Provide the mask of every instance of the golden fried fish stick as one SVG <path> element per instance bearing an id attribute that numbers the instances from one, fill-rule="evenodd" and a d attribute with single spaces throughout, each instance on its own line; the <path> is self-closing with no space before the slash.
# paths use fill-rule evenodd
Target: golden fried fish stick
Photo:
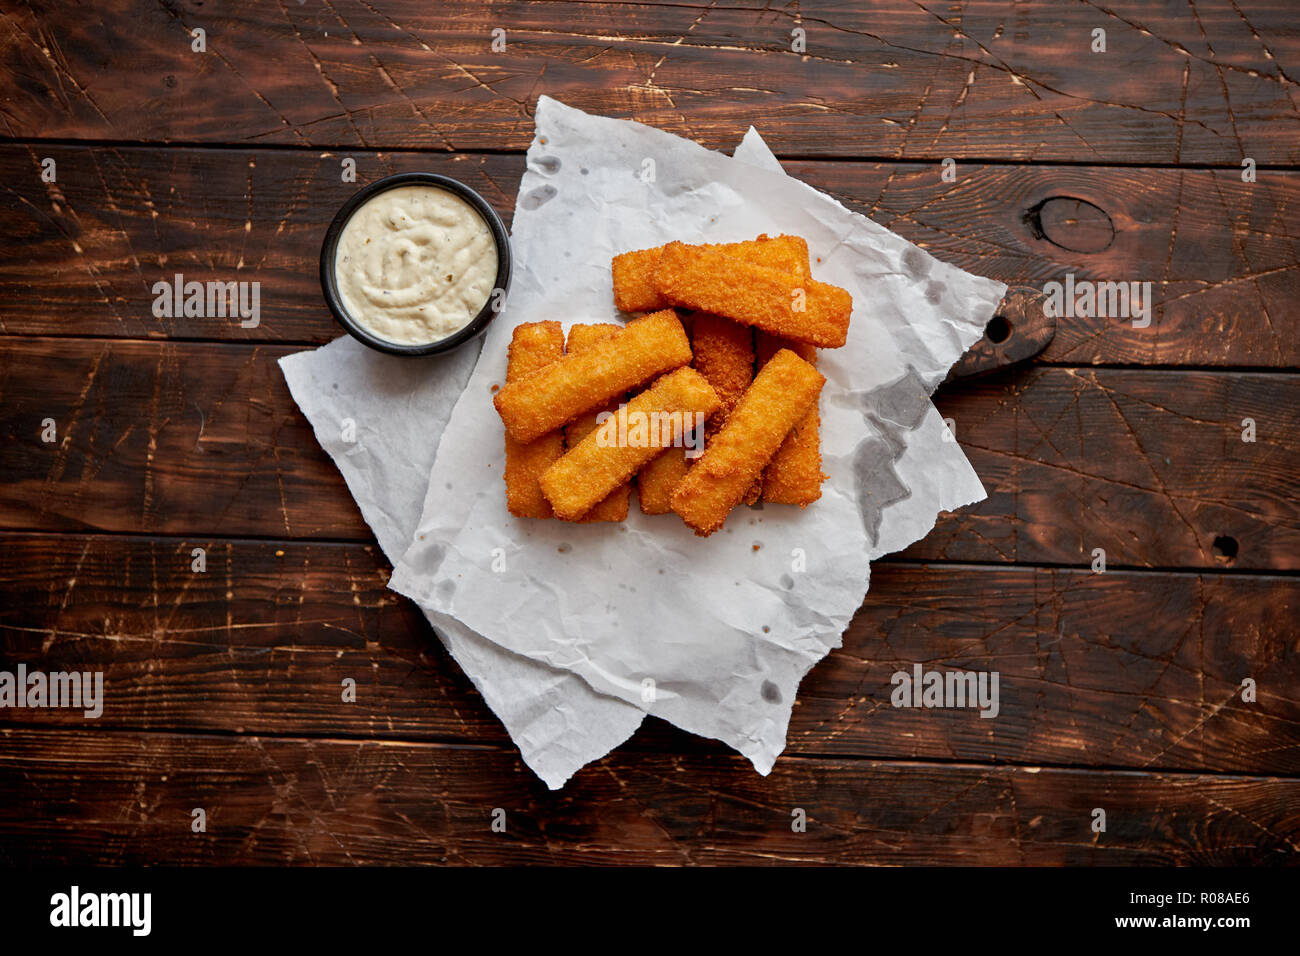
<path id="1" fill-rule="evenodd" d="M 815 368 L 789 350 L 781 350 L 761 369 L 720 432 L 678 486 L 672 497 L 673 508 L 699 536 L 707 536 L 721 528 L 730 510 L 739 503 L 788 434 L 817 400 L 825 379 Z M 560 466 L 557 462 L 541 479 L 544 493 L 547 489 L 547 478 Z"/>
<path id="2" fill-rule="evenodd" d="M 707 312 L 697 312 L 692 314 L 692 332 L 693 364 L 705 377 L 718 393 L 721 404 L 710 420 L 710 428 L 716 422 L 721 423 L 739 401 L 752 382 L 754 365 L 753 332 L 749 327 Z"/>
<path id="3" fill-rule="evenodd" d="M 556 429 L 526 444 L 517 441 L 507 433 L 505 437 L 505 468 L 504 473 L 508 511 L 516 517 L 541 519 L 553 517 L 552 508 L 541 492 L 539 481 L 541 474 L 563 454 L 563 435 Z M 561 357 L 564 350 L 564 335 L 559 321 L 524 323 L 515 328 L 508 352 L 507 382 L 519 380 Z"/>
<path id="4" fill-rule="evenodd" d="M 693 427 L 697 415 L 706 416 L 718 406 L 718 395 L 695 369 L 680 368 L 663 376 L 629 402 L 550 467 L 542 476 L 540 483 L 557 516 L 565 520 L 579 519 L 663 449 L 680 442 L 684 428 Z"/>
<path id="5" fill-rule="evenodd" d="M 643 513 L 650 515 L 665 514 L 671 511 L 671 496 L 677 485 L 687 473 L 689 462 L 683 449 L 674 447 L 661 452 L 640 470 L 636 477 L 640 508 Z"/>
<path id="6" fill-rule="evenodd" d="M 611 265 L 615 306 L 625 312 L 651 311 L 666 308 L 670 305 L 655 286 L 655 275 L 664 246 L 624 253 L 613 258 Z M 803 237 L 784 235 L 773 238 L 761 234 L 757 239 L 737 243 L 709 244 L 700 247 L 728 252 L 755 264 L 792 272 L 802 277 L 810 274 L 807 244 Z"/>
<path id="7" fill-rule="evenodd" d="M 708 419 L 704 438 L 706 447 L 721 430 L 726 419 L 753 380 L 754 361 L 753 332 L 751 328 L 710 313 L 698 312 L 693 314 L 692 346 L 694 353 L 693 365 L 706 377 L 718 393 L 721 400 L 720 408 Z M 757 500 L 761 491 L 761 481 L 756 481 L 744 498 L 748 504 Z"/>
<path id="8" fill-rule="evenodd" d="M 827 477 L 821 470 L 819 402 L 814 402 L 803 418 L 791 431 L 764 470 L 762 481 L 762 499 L 767 502 L 805 506 L 821 497 L 821 484 Z M 760 368 L 777 352 L 783 348 L 790 349 L 814 367 L 817 361 L 815 348 L 804 343 L 797 343 L 759 331 L 757 339 L 758 360 Z"/>
<path id="9" fill-rule="evenodd" d="M 664 372 L 686 365 L 691 359 L 691 349 L 682 325 L 671 309 L 634 319 L 613 335 L 576 354 L 569 354 L 516 382 L 508 382 L 494 395 L 494 404 L 511 435 L 525 443 L 560 426 L 588 410 L 596 408 Z"/>
<path id="10" fill-rule="evenodd" d="M 654 276 L 663 246 L 629 252 L 613 257 L 611 264 L 615 304 L 618 309 L 625 312 L 641 312 L 658 310 L 667 307 L 654 284 Z"/>
<path id="11" fill-rule="evenodd" d="M 581 520 L 585 522 L 603 521 L 620 522 L 627 518 L 631 488 L 630 483 L 619 486 L 589 511 Z M 621 326 L 609 323 L 596 324 L 575 324 L 569 330 L 566 349 L 569 354 L 579 353 L 599 341 L 616 333 Z M 598 426 L 597 417 L 599 410 L 593 410 L 582 414 L 564 427 L 565 444 L 572 449 Z M 612 412 L 617 411 L 618 401 L 613 401 L 603 409 Z"/>
<path id="12" fill-rule="evenodd" d="M 750 242 L 734 244 L 734 247 L 724 244 L 720 247 L 723 252 L 734 251 L 748 262 L 793 273 L 801 277 L 807 277 L 811 275 L 809 252 L 806 240 L 799 236 L 785 235 L 770 237 L 765 234 Z"/>
<path id="13" fill-rule="evenodd" d="M 711 312 L 798 341 L 824 347 L 841 347 L 846 341 L 853 301 L 847 290 L 771 267 L 753 264 L 721 250 L 696 247 L 674 242 L 665 246 L 655 278 L 657 288 L 671 304 Z"/>
<path id="14" fill-rule="evenodd" d="M 636 476 L 639 506 L 642 513 L 649 515 L 668 514 L 671 510 L 671 494 L 688 469 L 691 459 L 686 458 L 686 449 L 674 447 L 661 452 L 641 469 Z M 691 315 L 681 317 L 688 336 L 692 334 Z"/>
<path id="15" fill-rule="evenodd" d="M 703 438 L 706 445 L 721 428 L 724 420 L 752 381 L 754 356 L 752 330 L 728 319 L 701 312 L 688 315 L 694 354 L 693 366 L 703 374 L 722 400 L 719 408 L 709 417 Z M 671 449 L 650 462 L 639 474 L 637 480 L 642 511 L 650 515 L 671 512 L 671 494 L 688 470 L 690 462 L 683 451 Z M 757 501 L 762 482 L 756 482 L 746 500 Z"/>

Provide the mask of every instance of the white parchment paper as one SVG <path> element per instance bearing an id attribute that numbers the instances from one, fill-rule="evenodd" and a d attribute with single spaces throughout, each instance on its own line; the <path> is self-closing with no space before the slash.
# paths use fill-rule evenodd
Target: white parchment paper
<path id="1" fill-rule="evenodd" d="M 405 394 L 375 367 L 410 361 L 369 354 L 347 341 L 283 360 L 291 390 L 339 467 L 390 558 L 408 541 L 390 585 L 419 603 L 521 748 L 525 760 L 552 788 L 629 735 L 646 712 L 730 744 L 766 774 L 781 751 L 798 682 L 839 640 L 867 590 L 870 559 L 906 546 L 929 531 L 938 512 L 982 499 L 983 488 L 927 397 L 952 364 L 980 335 L 1006 287 L 957 270 L 783 173 L 752 130 L 735 160 L 646 126 L 584 114 L 542 96 L 514 220 L 516 283 L 506 310 L 493 324 L 467 382 L 430 362 L 425 385 Z M 501 425 L 491 404 L 491 387 L 504 381 L 506 347 L 514 325 L 528 320 L 609 321 L 614 314 L 608 261 L 619 252 L 669 241 L 732 241 L 763 233 L 800 233 L 810 242 L 816 277 L 847 287 L 856 302 L 847 346 L 821 352 L 824 469 L 829 475 L 821 501 L 805 510 L 776 506 L 738 510 L 712 539 L 698 539 L 674 516 L 645 517 L 635 511 L 622 526 L 515 520 L 504 508 Z M 368 429 L 352 447 L 339 448 L 332 429 L 351 405 L 367 407 Z M 413 538 L 404 517 L 428 449 L 437 444 Z M 363 392 L 381 377 L 390 383 L 374 405 Z M 369 363 L 372 380 L 348 377 Z M 443 364 L 468 362 L 458 352 Z"/>
<path id="2" fill-rule="evenodd" d="M 380 354 L 344 335 L 322 348 L 296 353 L 279 360 L 292 395 L 312 425 L 318 440 L 339 468 L 388 561 L 396 563 L 412 540 L 420 517 L 439 438 L 477 359 L 478 348 L 471 344 L 446 356 L 412 359 Z M 538 664 L 485 640 L 454 619 L 424 611 L 449 653 L 468 675 L 519 748 L 524 760 L 551 788 L 557 788 L 586 763 L 599 758 L 627 739 L 645 717 L 641 710 L 596 692 L 575 675 Z"/>

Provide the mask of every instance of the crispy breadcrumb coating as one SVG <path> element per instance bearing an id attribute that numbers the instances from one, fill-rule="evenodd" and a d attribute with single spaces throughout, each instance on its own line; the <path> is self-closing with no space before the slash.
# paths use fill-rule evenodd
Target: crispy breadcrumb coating
<path id="1" fill-rule="evenodd" d="M 577 446 L 570 449 L 543 474 L 540 483 L 557 516 L 565 520 L 578 520 L 616 488 L 625 483 L 644 465 L 672 443 L 680 440 L 682 423 L 698 413 L 706 416 L 716 408 L 719 400 L 716 393 L 698 372 L 689 368 L 680 368 L 659 378 L 647 389 L 632 399 L 603 425 L 585 437 Z M 623 438 L 632 434 L 636 422 L 661 415 L 670 416 L 676 414 L 676 423 L 664 443 L 654 442 L 639 444 Z"/>
<path id="2" fill-rule="evenodd" d="M 569 354 L 517 381 L 506 383 L 492 399 L 508 431 L 518 440 L 526 443 L 605 403 L 664 372 L 686 365 L 691 359 L 691 348 L 681 323 L 671 309 L 634 319 L 613 335 L 576 354 Z"/>
<path id="3" fill-rule="evenodd" d="M 723 427 L 725 420 L 753 380 L 755 355 L 752 329 L 728 319 L 705 312 L 692 313 L 693 328 L 692 343 L 694 354 L 693 366 L 702 372 L 719 394 L 722 405 L 708 420 L 704 438 L 706 447 Z M 756 480 L 744 499 L 749 504 L 759 499 L 762 481 Z"/>
<path id="4" fill-rule="evenodd" d="M 614 257 L 611 264 L 615 304 L 618 309 L 625 312 L 641 312 L 654 311 L 667 307 L 654 284 L 654 275 L 663 246 L 649 249 L 628 252 Z"/>
<path id="5" fill-rule="evenodd" d="M 630 482 L 616 488 L 604 499 L 598 503 L 580 520 L 584 522 L 606 521 L 619 522 L 626 520 L 628 514 L 631 488 Z M 566 350 L 569 354 L 580 353 L 599 341 L 616 333 L 621 326 L 609 323 L 595 324 L 575 324 L 569 329 Z M 619 403 L 614 399 L 603 408 L 586 412 L 566 425 L 563 430 L 566 445 L 572 449 L 598 426 L 597 416 L 600 410 L 615 412 Z"/>
<path id="6" fill-rule="evenodd" d="M 539 481 L 541 474 L 563 454 L 563 435 L 557 430 L 545 434 L 528 443 L 520 443 L 507 433 L 505 437 L 505 466 L 504 473 L 508 511 L 516 517 L 543 519 L 553 517 L 552 508 L 541 492 Z M 564 335 L 559 322 L 548 321 L 523 324 L 515 328 L 508 352 L 507 382 L 516 381 L 561 358 L 564 348 Z"/>
<path id="7" fill-rule="evenodd" d="M 665 514 L 671 511 L 671 496 L 677 485 L 686 474 L 690 465 L 684 449 L 674 447 L 661 452 L 641 469 L 636 478 L 640 508 L 643 513 L 649 515 Z"/>
<path id="8" fill-rule="evenodd" d="M 721 423 L 738 402 L 752 381 L 754 372 L 754 350 L 752 330 L 733 321 L 710 313 L 697 312 L 692 315 L 692 331 L 693 364 L 705 377 L 718 393 L 722 404 L 709 421 Z"/>
<path id="9" fill-rule="evenodd" d="M 679 484 L 672 497 L 673 508 L 698 535 L 707 536 L 721 528 L 730 510 L 740 502 L 796 423 L 817 400 L 825 379 L 817 370 L 790 350 L 780 350 L 759 372 L 717 436 Z M 556 464 L 542 478 L 544 492 L 547 479 L 561 463 Z"/>
<path id="10" fill-rule="evenodd" d="M 655 285 L 670 304 L 710 312 L 795 340 L 823 347 L 840 347 L 845 343 L 852 309 L 852 298 L 846 290 L 786 271 L 749 262 L 724 250 L 675 242 L 665 245 L 655 276 Z"/>
<path id="11" fill-rule="evenodd" d="M 655 286 L 655 275 L 664 246 L 633 251 L 614 257 L 611 264 L 615 307 L 626 312 L 643 312 L 666 308 L 670 305 Z M 803 237 L 784 235 L 772 238 L 764 234 L 755 239 L 737 243 L 707 244 L 697 247 L 723 251 L 757 265 L 780 269 L 802 277 L 810 275 L 808 248 Z"/>
<path id="12" fill-rule="evenodd" d="M 821 486 L 826 477 L 821 470 L 819 401 L 814 403 L 803 418 L 793 428 L 764 470 L 762 481 L 762 499 L 767 502 L 806 506 L 821 497 Z M 783 348 L 790 349 L 814 367 L 817 363 L 816 349 L 804 343 L 797 343 L 759 331 L 757 339 L 757 356 L 760 369 L 777 352 Z"/>

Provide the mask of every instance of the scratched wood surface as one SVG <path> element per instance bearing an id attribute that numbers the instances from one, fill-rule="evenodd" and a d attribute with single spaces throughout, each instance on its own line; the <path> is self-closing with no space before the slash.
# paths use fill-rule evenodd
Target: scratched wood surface
<path id="1" fill-rule="evenodd" d="M 1300 268 L 1294 223 L 1300 194 L 1297 34 L 1284 0 L 1177 5 L 1021 3 L 510 3 L 320 2 L 0 3 L 0 643 L 0 665 L 102 671 L 111 693 L 94 725 L 65 710 L 0 710 L 0 861 L 135 863 L 697 863 L 1294 864 L 1300 860 L 1300 654 L 1295 625 L 1300 585 Z M 1075 277 L 1151 281 L 1152 324 L 1073 317 L 1034 364 L 946 386 L 935 399 L 990 493 L 987 502 L 941 518 L 928 538 L 873 568 L 872 587 L 843 644 L 803 681 L 784 758 L 763 778 L 723 747 L 654 721 L 558 793 L 545 791 L 417 610 L 384 586 L 389 570 L 340 478 L 290 399 L 274 360 L 338 334 L 319 295 L 315 268 L 324 227 L 353 185 L 339 181 L 340 159 L 356 159 L 359 183 L 411 168 L 461 177 L 510 218 L 540 93 L 598 113 L 639 119 L 729 151 L 753 122 L 792 173 L 959 266 L 1021 286 Z M 893 708 L 890 675 L 912 666 L 999 672 L 1000 715 Z M 260 280 L 262 323 L 152 316 L 152 283 L 181 271 L 187 279 Z M 358 701 L 339 704 L 339 682 L 356 678 Z M 208 809 L 208 833 L 190 832 L 193 807 Z M 208 572 L 191 573 L 192 548 L 207 550 Z M 1105 834 L 1088 828 L 1097 806 L 1109 814 Z M 495 807 L 509 814 L 505 835 L 489 828 Z M 957 159 L 956 182 L 941 179 L 939 160 Z M 808 813 L 807 833 L 790 831 L 794 808 Z M 1091 573 L 1094 548 L 1106 550 L 1107 573 Z M 59 442 L 40 440 L 44 419 L 58 423 Z M 40 180 L 43 159 L 56 161 L 57 183 Z M 208 50 L 192 51 L 190 30 L 202 27 Z M 1242 679 L 1256 681 L 1257 701 L 1241 700 Z"/>
<path id="2" fill-rule="evenodd" d="M 967 561 L 1089 564 L 1095 547 L 1106 548 L 1110 565 L 1300 571 L 1300 377 L 1284 373 L 1049 367 L 1006 372 L 939 393 L 938 402 L 990 493 L 986 501 L 941 519 L 934 532 L 905 552 L 908 557 Z M 15 336 L 1 352 L 0 465 L 8 480 L 0 487 L 0 529 L 97 529 L 128 533 L 259 535 L 320 539 L 370 539 L 370 534 L 341 478 L 289 396 L 275 360 L 296 350 L 294 346 L 215 343 L 161 343 L 102 338 Z M 58 444 L 41 440 L 41 421 L 67 422 Z M 1237 551 L 1230 557 L 1214 547 L 1219 538 L 1233 538 Z M 1255 442 L 1241 441 L 1245 418 L 1256 420 Z"/>
<path id="3" fill-rule="evenodd" d="M 1281 691 L 1300 681 L 1300 662 L 1283 637 L 1300 601 L 1300 581 L 1274 575 L 1109 573 L 1014 566 L 881 564 L 874 573 L 869 601 L 844 637 L 844 651 L 833 655 L 804 681 L 790 731 L 790 753 L 1126 767 L 1295 773 L 1300 769 L 1300 708 Z M 103 670 L 113 693 L 100 724 L 142 730 L 161 727 L 451 742 L 507 743 L 506 736 L 410 604 L 385 588 L 390 569 L 374 545 L 89 535 L 74 553 L 57 534 L 3 534 L 0 577 L 8 582 L 11 609 L 2 622 L 17 659 L 43 659 L 55 670 Z M 889 706 L 890 675 L 916 660 L 951 668 L 999 670 L 1003 708 L 996 719 L 943 718 Z M 630 745 L 664 751 L 726 751 L 661 724 Z M 71 729 L 83 724 L 79 713 L 32 709 L 10 713 L 13 724 Z M 1258 706 L 1242 705 L 1235 690 L 1247 673 L 1265 688 Z M 357 704 L 338 706 L 341 676 L 359 681 Z M 206 549 L 210 573 L 196 576 L 190 568 L 193 547 Z"/>
<path id="4" fill-rule="evenodd" d="M 1294 164 L 1300 157 L 1295 95 L 1294 8 L 1287 0 L 1243 0 L 1152 8 L 1140 3 L 1063 5 L 1055 0 L 987 0 L 959 5 L 892 0 L 872 5 L 849 0 L 764 5 L 749 3 L 427 3 L 420 0 L 333 0 L 329 3 L 104 0 L 88 14 L 73 0 L 35 6 L 8 2 L 0 55 L 5 65 L 3 121 L 9 136 L 461 150 L 525 148 L 531 136 L 530 106 L 543 91 L 583 109 L 633 116 L 714 147 L 733 147 L 740 117 L 766 130 L 776 151 L 786 154 L 905 158 L 994 157 L 1041 161 L 1159 163 Z M 205 29 L 207 53 L 194 53 L 191 30 Z M 1094 29 L 1106 30 L 1106 53 L 1092 53 Z M 494 52 L 492 30 L 504 31 L 505 48 Z"/>
<path id="5" fill-rule="evenodd" d="M 766 778 L 757 776 L 738 757 L 615 753 L 559 793 L 549 792 L 507 753 L 494 748 L 423 743 L 212 735 L 42 732 L 0 728 L 0 774 L 23 773 L 30 785 L 0 803 L 0 858 L 23 861 L 73 854 L 115 863 L 294 863 L 613 864 L 932 863 L 937 857 L 965 864 L 1278 864 L 1293 859 L 1300 780 L 1230 775 L 1174 774 L 821 758 L 787 758 Z M 1104 840 L 1078 833 L 1077 819 L 1099 804 L 1112 808 Z M 194 806 L 210 806 L 207 833 L 190 831 Z M 791 832 L 791 807 L 806 810 L 807 832 Z M 495 808 L 505 811 L 506 834 L 494 834 L 488 823 Z"/>
<path id="6" fill-rule="evenodd" d="M 1063 324 L 1042 360 L 1053 363 L 1289 367 L 1300 364 L 1300 320 L 1289 304 L 1300 296 L 1297 243 L 1287 230 L 1300 216 L 1300 173 L 1277 171 L 1247 185 L 1234 170 L 962 164 L 956 183 L 944 183 L 933 164 L 795 161 L 789 171 L 954 264 L 1014 284 L 1042 284 L 1071 271 L 1080 280 L 1129 275 L 1152 283 L 1152 322 L 1146 327 L 1094 317 Z M 312 151 L 100 148 L 0 144 L 0 180 L 10 199 L 0 211 L 0 334 L 66 333 L 70 326 L 51 317 L 95 302 L 95 310 L 77 316 L 75 332 L 82 335 L 324 343 L 338 331 L 320 296 L 316 274 L 321 235 L 337 207 L 356 186 L 340 181 L 340 153 Z M 353 153 L 361 181 L 421 168 L 458 177 L 480 191 L 509 223 L 524 162 L 520 155 Z M 247 329 L 219 318 L 155 318 L 152 285 L 178 273 L 198 282 L 254 274 L 263 282 L 260 324 Z M 47 185 L 31 172 L 44 157 L 54 159 L 60 182 Z"/>

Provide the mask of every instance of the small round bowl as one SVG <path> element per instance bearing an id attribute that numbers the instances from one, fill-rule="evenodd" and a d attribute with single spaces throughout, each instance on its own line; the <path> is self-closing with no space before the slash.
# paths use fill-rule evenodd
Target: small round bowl
<path id="1" fill-rule="evenodd" d="M 503 306 L 509 291 L 512 268 L 512 259 L 508 233 L 495 211 L 476 191 L 455 179 L 434 173 L 410 172 L 391 175 L 364 186 L 348 199 L 336 214 L 325 235 L 320 256 L 320 281 L 326 303 L 338 322 L 350 335 L 371 348 L 394 355 L 423 356 L 446 352 L 480 335 Z M 431 342 L 407 345 L 381 338 L 360 325 L 349 314 L 339 294 L 335 272 L 335 260 L 339 238 L 351 215 L 372 197 L 385 190 L 408 185 L 425 185 L 444 189 L 462 198 L 478 212 L 493 234 L 498 258 L 498 267 L 494 290 L 481 310 L 465 327 L 443 338 Z"/>

